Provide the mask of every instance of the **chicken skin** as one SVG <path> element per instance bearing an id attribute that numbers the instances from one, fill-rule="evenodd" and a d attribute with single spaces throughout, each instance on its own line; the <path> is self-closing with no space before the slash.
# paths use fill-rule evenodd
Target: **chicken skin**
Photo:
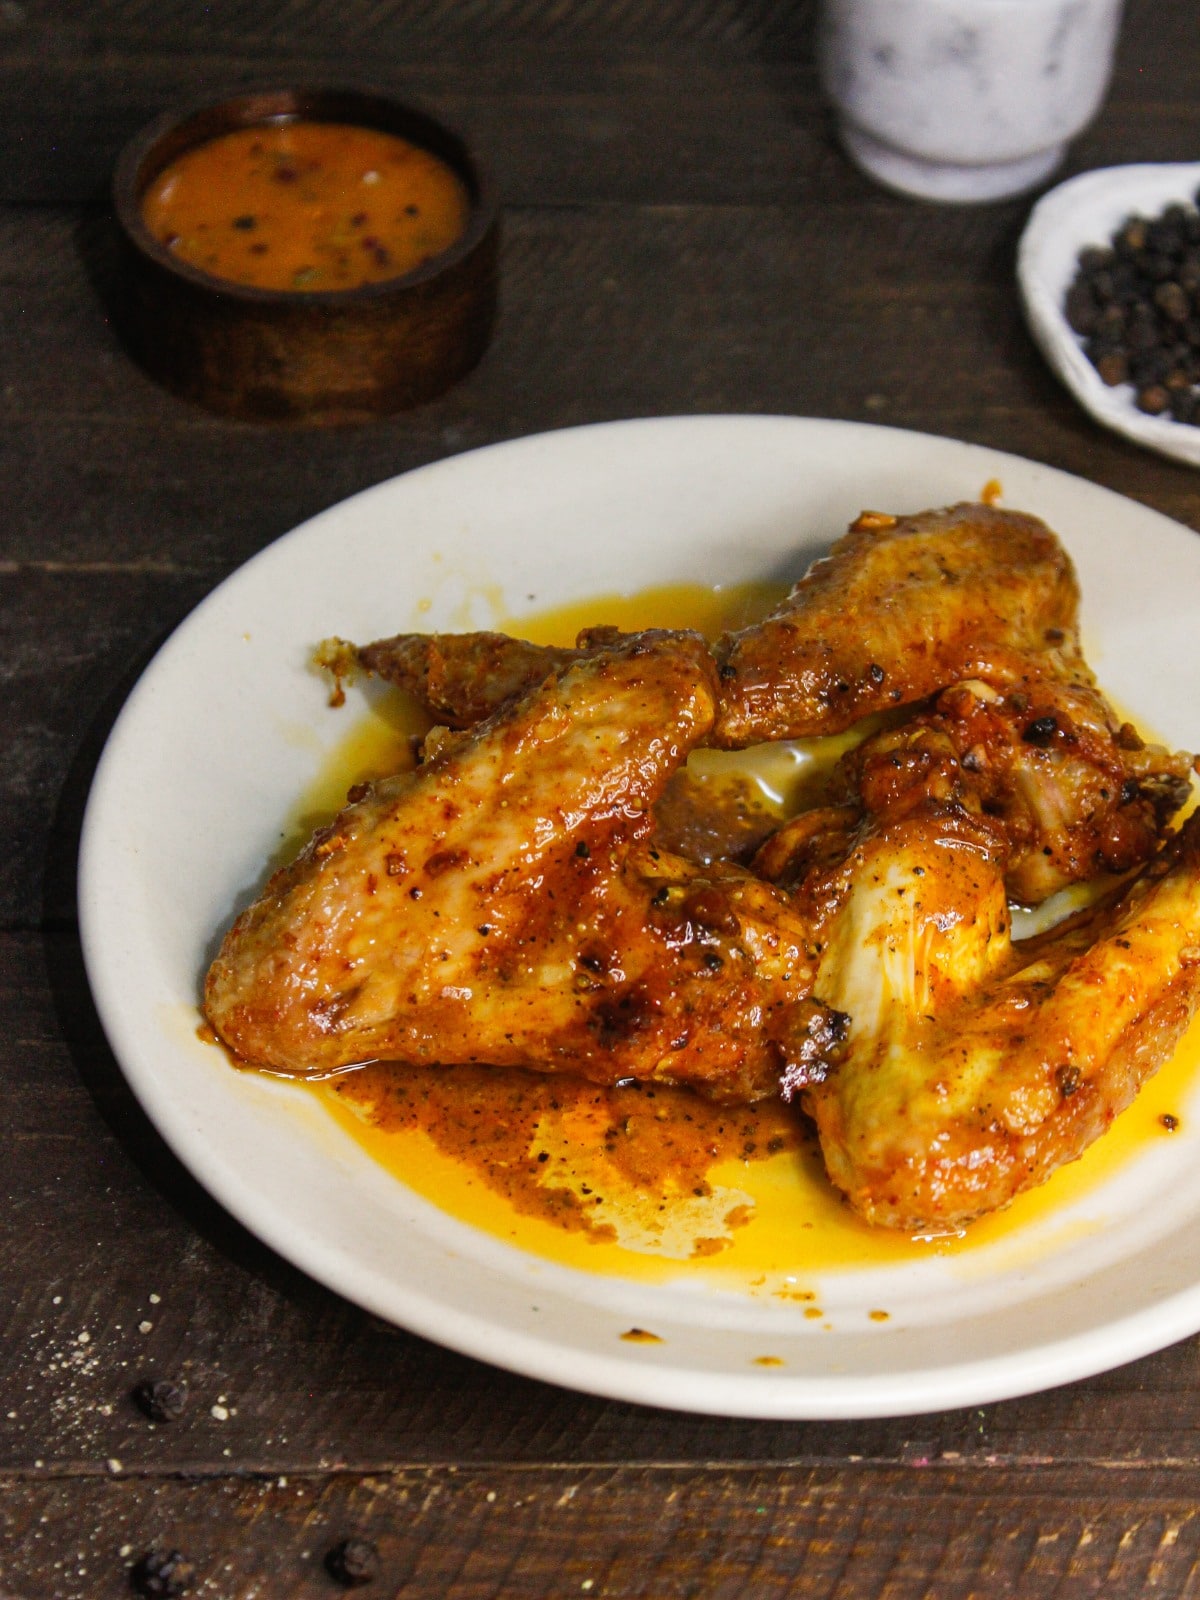
<path id="1" fill-rule="evenodd" d="M 1119 723 L 1086 672 L 1067 679 L 1042 673 L 1036 664 L 1001 691 L 979 679 L 950 687 L 928 708 L 902 724 L 871 735 L 843 759 L 829 787 L 829 798 L 840 811 L 833 832 L 853 830 L 865 812 L 883 812 L 895 792 L 919 784 L 924 794 L 942 803 L 955 801 L 992 818 L 1003 833 L 1007 852 L 1006 887 L 1010 900 L 1033 907 L 1067 886 L 1133 870 L 1155 854 L 1170 820 L 1188 798 L 1193 757 L 1145 743 L 1131 726 Z M 828 852 L 834 818 L 809 813 L 787 822 L 764 848 L 758 866 L 770 879 L 796 887 L 810 868 L 815 844 Z"/>
<path id="2" fill-rule="evenodd" d="M 587 649 L 540 646 L 496 632 L 484 631 L 455 635 L 402 634 L 360 647 L 341 644 L 348 665 L 377 675 L 414 696 L 441 723 L 455 730 L 470 727 L 503 705 L 543 683 L 550 674 L 562 670 L 590 653 Z"/>
<path id="3" fill-rule="evenodd" d="M 870 1223 L 917 1233 L 953 1232 L 1039 1183 L 1101 1135 L 1172 1051 L 1200 1001 L 1200 816 L 1194 816 L 1123 894 L 1041 938 L 1014 945 L 1009 938 L 1003 883 L 1003 851 L 988 823 L 959 810 L 928 807 L 866 834 L 848 860 L 849 889 L 828 929 L 816 987 L 825 1002 L 852 1017 L 843 1055 L 824 1080 L 801 1086 L 806 1107 L 815 1119 L 829 1177 Z"/>
<path id="4" fill-rule="evenodd" d="M 706 742 L 740 744 L 754 739 L 837 733 L 864 715 L 938 695 L 933 706 L 915 711 L 905 729 L 926 725 L 942 734 L 959 789 L 970 788 L 979 807 L 999 819 L 1009 839 L 1008 891 L 1017 902 L 1034 906 L 1071 883 L 1131 870 L 1150 857 L 1189 791 L 1192 757 L 1147 744 L 1109 708 L 1078 648 L 1078 588 L 1069 559 L 1053 533 L 1033 517 L 970 504 L 904 518 L 867 514 L 816 564 L 774 616 L 717 644 L 720 675 L 716 724 Z M 451 726 L 464 728 L 546 674 L 620 640 L 614 629 L 581 633 L 574 649 L 543 648 L 499 634 L 399 635 L 349 652 L 358 665 L 405 689 Z M 703 802 L 680 773 L 668 795 Z M 882 734 L 864 748 L 875 766 L 891 735 Z M 859 782 L 851 760 L 850 791 Z M 754 688 L 756 672 L 770 692 Z"/>
<path id="5" fill-rule="evenodd" d="M 829 1177 L 868 1222 L 913 1232 L 952 1232 L 1038 1183 L 1100 1136 L 1172 1050 L 1200 1000 L 1200 814 L 1189 821 L 1122 893 L 1036 940 L 1013 943 L 1006 885 L 1011 842 L 1005 829 L 959 781 L 955 753 L 941 728 L 925 724 L 906 728 L 882 745 L 859 753 L 860 800 L 816 810 L 764 845 L 754 864 L 765 875 L 789 885 L 820 953 L 815 993 L 849 1019 L 845 1045 L 831 1071 L 786 1082 L 815 1119 Z"/>
<path id="6" fill-rule="evenodd" d="M 1052 652 L 1065 675 L 1082 666 L 1078 643 L 1078 587 L 1072 563 L 1054 534 L 1035 517 L 972 503 L 903 518 L 866 512 L 801 579 L 781 606 L 764 620 L 718 641 L 714 651 L 720 667 L 718 711 L 707 742 L 732 749 L 779 739 L 840 733 L 865 716 L 923 699 L 961 678 L 1019 676 L 1028 657 Z M 608 627 L 581 632 L 574 649 L 536 645 L 492 632 L 445 635 L 401 634 L 360 647 L 337 642 L 345 665 L 357 665 L 408 691 L 449 727 L 463 728 L 541 680 L 547 672 L 608 645 L 620 635 Z"/>
<path id="7" fill-rule="evenodd" d="M 1015 661 L 1054 650 L 1067 671 L 1078 658 L 1078 586 L 1072 563 L 1054 534 L 1036 518 L 982 504 L 964 504 L 903 518 L 865 512 L 795 586 L 785 602 L 765 620 L 722 639 L 715 648 L 721 671 L 721 705 L 711 743 L 732 749 L 763 741 L 841 732 L 867 715 L 917 701 L 962 678 L 1004 679 Z"/>
<path id="8" fill-rule="evenodd" d="M 978 679 L 943 690 L 930 711 L 906 725 L 905 737 L 922 727 L 946 735 L 962 786 L 1003 829 L 1009 851 L 1005 885 L 1011 900 L 1033 907 L 1070 885 L 1132 870 L 1151 858 L 1190 791 L 1193 756 L 1146 743 L 1131 725 L 1120 722 L 1086 670 L 1078 667 L 1069 675 L 1047 670 L 1036 660 L 998 688 Z M 852 763 L 864 774 L 869 767 L 879 768 L 886 734 L 861 747 Z"/>
<path id="9" fill-rule="evenodd" d="M 640 1079 L 690 1085 L 715 1097 L 744 1101 L 777 1092 L 781 1073 L 815 1061 L 833 1041 L 834 1024 L 813 1000 L 804 925 L 781 892 L 734 866 L 698 867 L 655 848 L 648 811 L 691 745 L 708 734 L 715 712 L 715 670 L 701 640 L 686 634 L 633 635 L 574 664 L 464 734 L 446 735 L 418 771 L 377 783 L 352 801 L 234 924 L 208 974 L 206 1016 L 227 1046 L 249 1064 L 289 1074 L 323 1074 L 377 1058 L 424 1064 L 475 1062 L 573 1073 L 603 1084 Z"/>

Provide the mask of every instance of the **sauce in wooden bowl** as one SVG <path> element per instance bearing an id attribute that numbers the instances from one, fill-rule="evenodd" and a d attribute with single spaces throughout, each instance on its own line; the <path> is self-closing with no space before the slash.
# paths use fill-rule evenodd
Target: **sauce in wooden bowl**
<path id="1" fill-rule="evenodd" d="M 465 233 L 471 200 L 460 176 L 441 158 L 395 134 L 348 123 L 291 119 L 232 130 L 184 152 L 159 172 L 142 197 L 142 217 L 154 237 L 177 257 L 218 278 L 263 289 L 317 292 L 349 289 L 405 275 L 444 252 Z"/>

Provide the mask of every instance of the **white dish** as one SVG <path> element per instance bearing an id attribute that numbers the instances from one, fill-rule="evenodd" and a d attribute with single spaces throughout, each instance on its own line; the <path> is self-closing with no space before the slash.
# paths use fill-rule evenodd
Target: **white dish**
<path id="1" fill-rule="evenodd" d="M 408 627 L 461 628 L 578 598 L 688 579 L 717 583 L 798 571 L 863 507 L 911 510 L 977 496 L 996 477 L 1009 505 L 1042 514 L 1061 534 L 1081 570 L 1088 644 L 1105 687 L 1173 742 L 1200 747 L 1200 702 L 1190 673 L 1200 600 L 1200 538 L 1148 509 L 1051 469 L 983 448 L 870 426 L 786 418 L 706 417 L 600 425 L 514 441 L 424 468 L 359 495 L 277 541 L 228 579 L 182 624 L 148 669 L 116 723 L 96 776 L 84 826 L 78 897 L 86 962 L 104 1026 L 133 1091 L 182 1161 L 234 1215 L 284 1256 L 349 1299 L 424 1336 L 503 1367 L 602 1395 L 696 1411 L 790 1419 L 899 1414 L 981 1403 L 1065 1382 L 1141 1355 L 1200 1329 L 1200 1118 L 1182 1107 L 1182 1127 L 1065 1211 L 993 1248 L 831 1275 L 819 1285 L 827 1328 L 791 1306 L 684 1282 L 653 1287 L 553 1265 L 470 1229 L 421 1199 L 374 1165 L 301 1088 L 235 1072 L 195 1035 L 198 985 L 216 939 L 278 842 L 281 821 L 348 726 L 306 661 L 313 643 L 332 633 L 362 640 Z M 662 1345 L 621 1342 L 631 1324 L 656 1331 Z M 891 1320 L 871 1323 L 867 1309 L 883 1304 Z M 767 1348 L 783 1365 L 754 1366 Z"/>
<path id="2" fill-rule="evenodd" d="M 1200 163 L 1132 165 L 1089 172 L 1059 185 L 1038 202 L 1023 233 L 1018 252 L 1018 280 L 1030 329 L 1051 367 L 1083 407 L 1100 423 L 1163 455 L 1200 466 L 1200 427 L 1148 415 L 1137 409 L 1133 385 L 1106 386 L 1084 352 L 1082 341 L 1067 323 L 1063 310 L 1065 296 L 1076 274 L 1080 250 L 1088 246 L 1107 247 L 1118 228 L 1130 215 L 1157 216 L 1171 203 L 1193 204 L 1200 182 Z"/>

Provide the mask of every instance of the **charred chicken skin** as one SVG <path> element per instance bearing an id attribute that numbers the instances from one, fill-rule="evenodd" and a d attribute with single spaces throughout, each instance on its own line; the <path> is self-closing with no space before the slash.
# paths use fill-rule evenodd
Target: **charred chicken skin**
<path id="1" fill-rule="evenodd" d="M 226 1044 L 248 1063 L 291 1074 L 321 1074 L 377 1058 L 424 1064 L 472 1062 L 574 1073 L 600 1083 L 648 1080 L 690 1085 L 719 1098 L 750 1100 L 776 1092 L 781 1072 L 814 1059 L 832 1039 L 822 1008 L 812 1002 L 805 927 L 781 892 L 733 865 L 696 866 L 655 848 L 648 811 L 691 745 L 712 727 L 715 671 L 700 639 L 681 634 L 637 635 L 581 660 L 465 734 L 446 736 L 417 772 L 381 782 L 354 799 L 233 925 L 207 978 L 206 1016 Z"/>

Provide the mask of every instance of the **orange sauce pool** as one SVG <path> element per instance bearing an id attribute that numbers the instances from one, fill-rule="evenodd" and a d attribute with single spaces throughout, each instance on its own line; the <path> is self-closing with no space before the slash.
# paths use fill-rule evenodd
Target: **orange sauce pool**
<path id="1" fill-rule="evenodd" d="M 305 1086 L 372 1159 L 444 1211 L 515 1246 L 557 1263 L 638 1281 L 663 1282 L 685 1275 L 795 1303 L 824 1327 L 818 1281 L 839 1270 L 903 1263 L 931 1254 L 966 1255 L 1000 1242 L 1020 1249 L 1022 1234 L 1089 1192 L 1158 1140 L 1176 1138 L 1200 1060 L 1200 1018 L 1177 1050 L 1102 1140 L 1004 1212 L 981 1220 L 960 1237 L 916 1239 L 869 1227 L 848 1211 L 827 1181 L 814 1133 L 801 1115 L 779 1103 L 721 1108 L 685 1091 L 657 1086 L 607 1090 L 562 1078 L 476 1067 L 425 1068 L 378 1064 Z M 542 643 L 570 643 L 582 625 L 698 625 L 709 634 L 762 613 L 779 597 L 779 587 L 749 586 L 719 593 L 684 584 L 627 598 L 606 598 L 507 624 L 510 631 Z M 428 725 L 420 712 L 399 693 L 389 693 L 357 720 L 295 815 L 290 833 L 297 841 L 338 808 L 351 783 L 412 764 L 412 738 Z M 742 755 L 755 777 L 755 756 Z M 887 1321 L 880 1308 L 869 1319 Z"/>
<path id="2" fill-rule="evenodd" d="M 156 177 L 141 200 L 143 219 L 156 239 L 180 258 L 214 277 L 270 290 L 339 291 L 404 275 L 451 246 L 464 232 L 470 211 L 467 190 L 459 176 L 437 156 L 395 135 L 351 124 L 288 120 L 235 130 L 185 152 Z"/>

